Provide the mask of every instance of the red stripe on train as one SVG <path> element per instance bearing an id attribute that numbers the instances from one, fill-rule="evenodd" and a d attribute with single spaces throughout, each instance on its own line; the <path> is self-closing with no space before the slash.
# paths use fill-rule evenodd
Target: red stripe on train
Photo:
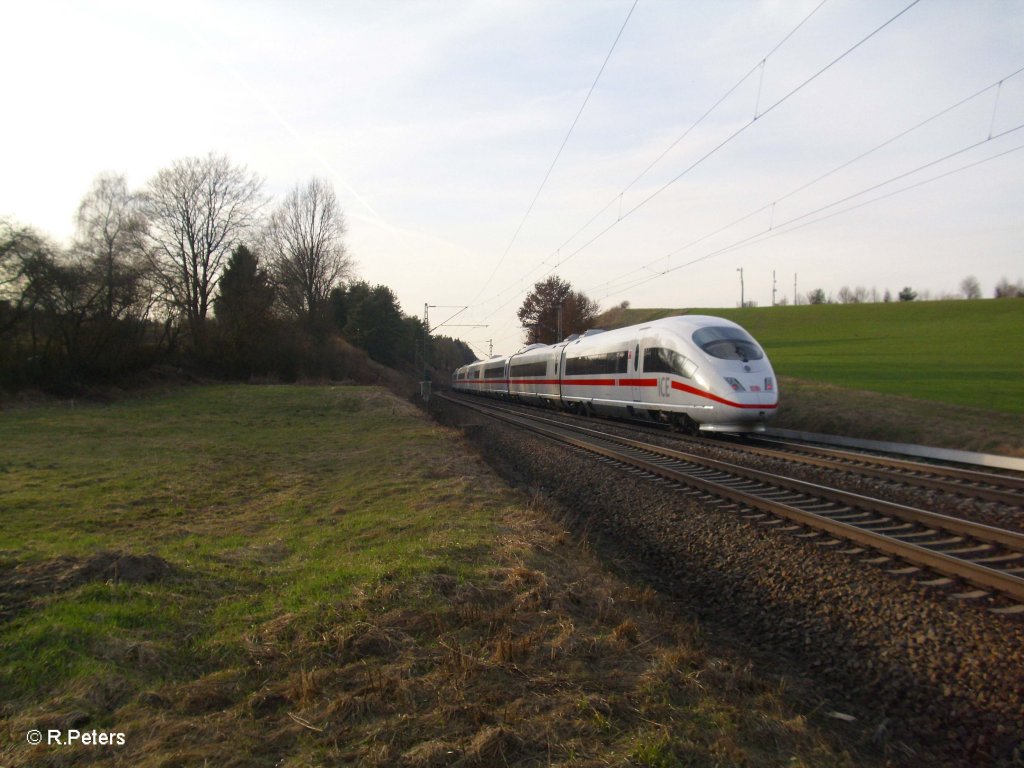
<path id="1" fill-rule="evenodd" d="M 705 391 L 694 388 L 676 381 L 671 381 L 672 388 L 691 394 L 697 395 L 734 408 L 768 410 L 777 408 L 777 403 L 768 405 L 748 404 L 734 402 Z"/>
<path id="2" fill-rule="evenodd" d="M 478 379 L 457 381 L 458 385 L 471 385 L 475 384 L 486 385 L 533 384 L 571 386 L 623 386 L 652 387 L 657 386 L 657 379 L 563 379 L 559 380 L 517 379 L 512 380 L 498 379 Z M 761 410 L 772 410 L 778 407 L 777 403 L 773 404 L 748 404 L 735 402 L 676 381 L 671 381 L 672 388 L 683 392 L 705 398 L 730 407 L 742 409 Z"/>

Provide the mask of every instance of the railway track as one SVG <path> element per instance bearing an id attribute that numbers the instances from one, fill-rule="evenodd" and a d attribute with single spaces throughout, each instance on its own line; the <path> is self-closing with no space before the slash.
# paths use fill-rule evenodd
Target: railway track
<path id="1" fill-rule="evenodd" d="M 665 428 L 643 422 L 624 420 L 619 423 L 637 431 L 649 433 L 664 438 L 671 437 L 678 443 L 698 449 L 710 446 L 733 453 L 740 462 L 744 456 L 753 455 L 835 472 L 840 472 L 926 490 L 938 491 L 967 499 L 994 502 L 1024 510 L 1024 476 L 1008 473 L 995 473 L 947 465 L 921 462 L 895 457 L 814 445 L 781 439 L 747 436 L 741 441 L 732 436 L 724 435 L 696 438 L 670 432 Z M 593 423 L 592 418 L 559 414 L 565 420 Z M 525 414 L 532 413 L 531 409 L 520 411 Z"/>
<path id="2" fill-rule="evenodd" d="M 739 448 L 746 452 L 805 464 L 826 469 L 845 472 L 942 491 L 970 498 L 993 501 L 1013 506 L 1024 506 L 1024 477 L 986 472 L 958 467 L 925 463 L 887 456 L 816 446 L 799 442 L 757 437 Z M 730 446 L 726 441 L 720 441 L 721 445 Z"/>
<path id="3" fill-rule="evenodd" d="M 863 557 L 867 563 L 886 567 L 891 573 L 914 577 L 921 585 L 954 588 L 966 582 L 972 588 L 954 593 L 957 598 L 974 599 L 995 595 L 1002 596 L 990 610 L 1002 614 L 1024 614 L 1024 534 L 852 493 L 683 451 L 659 446 L 532 413 L 526 414 L 492 403 L 472 402 L 440 395 L 447 400 L 596 455 L 640 475 L 660 479 L 724 501 L 753 523 L 786 531 L 823 546 L 836 547 L 846 554 Z"/>

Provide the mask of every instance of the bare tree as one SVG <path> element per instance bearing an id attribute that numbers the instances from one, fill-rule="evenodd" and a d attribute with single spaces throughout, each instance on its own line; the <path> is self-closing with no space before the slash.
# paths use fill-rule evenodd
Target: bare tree
<path id="1" fill-rule="evenodd" d="M 1018 279 L 1017 283 L 1011 283 L 1006 277 L 1002 277 L 995 287 L 994 294 L 994 298 L 1020 298 L 1024 297 L 1024 282 Z"/>
<path id="2" fill-rule="evenodd" d="M 960 291 L 964 298 L 970 300 L 974 300 L 982 298 L 982 292 L 978 279 L 972 275 L 963 279 L 960 284 Z"/>
<path id="3" fill-rule="evenodd" d="M 270 258 L 280 300 L 289 314 L 312 325 L 326 312 L 331 291 L 352 275 L 353 264 L 342 239 L 347 229 L 333 189 L 327 181 L 315 177 L 304 186 L 297 185 L 270 218 L 265 231 L 265 251 Z"/>
<path id="4" fill-rule="evenodd" d="M 113 320 L 129 315 L 139 318 L 145 317 L 149 308 L 147 293 L 144 289 L 143 238 L 146 228 L 140 196 L 129 191 L 124 175 L 101 174 L 81 202 L 77 217 L 77 234 L 73 252 L 93 274 L 93 280 L 102 290 L 102 310 L 108 319 Z"/>
<path id="5" fill-rule="evenodd" d="M 32 284 L 32 276 L 41 270 L 43 265 L 51 261 L 54 248 L 43 235 L 32 228 L 18 225 L 6 220 L 0 220 L 0 342 L 4 334 L 11 332 L 26 315 L 31 313 L 34 303 Z"/>
<path id="6" fill-rule="evenodd" d="M 840 304 L 854 304 L 863 303 L 867 300 L 868 294 L 867 289 L 861 286 L 852 289 L 844 285 L 839 291 L 837 297 Z"/>
<path id="7" fill-rule="evenodd" d="M 185 318 L 192 337 L 193 349 L 203 350 L 205 322 L 214 290 L 227 256 L 254 224 L 256 215 L 263 202 L 261 195 L 262 180 L 243 166 L 234 166 L 226 156 L 211 154 L 204 158 L 194 157 L 177 161 L 169 168 L 161 170 L 149 183 L 145 196 L 145 210 L 149 224 L 148 238 L 151 263 L 170 307 Z"/>

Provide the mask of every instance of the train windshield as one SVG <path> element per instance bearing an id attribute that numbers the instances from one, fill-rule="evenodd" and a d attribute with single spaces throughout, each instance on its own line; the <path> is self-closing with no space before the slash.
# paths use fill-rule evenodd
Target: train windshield
<path id="1" fill-rule="evenodd" d="M 706 327 L 698 330 L 693 334 L 693 342 L 706 353 L 717 358 L 729 360 L 739 360 L 746 362 L 763 359 L 763 353 L 751 336 L 741 329 L 732 327 Z"/>
<path id="2" fill-rule="evenodd" d="M 674 351 L 664 348 L 645 348 L 643 357 L 644 369 L 645 373 L 655 373 L 660 372 L 671 373 L 688 378 L 692 378 L 697 369 L 696 364 Z"/>

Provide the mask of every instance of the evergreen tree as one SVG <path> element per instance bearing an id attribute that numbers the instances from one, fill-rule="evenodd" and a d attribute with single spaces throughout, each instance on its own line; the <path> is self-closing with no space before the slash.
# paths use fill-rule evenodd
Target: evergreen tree
<path id="1" fill-rule="evenodd" d="M 259 367 L 258 360 L 266 354 L 266 337 L 273 324 L 272 308 L 275 300 L 275 292 L 267 272 L 260 267 L 257 257 L 244 245 L 240 245 L 232 252 L 219 284 L 219 293 L 214 302 L 214 312 L 224 347 L 223 358 L 229 369 L 236 375 L 251 375 Z"/>

